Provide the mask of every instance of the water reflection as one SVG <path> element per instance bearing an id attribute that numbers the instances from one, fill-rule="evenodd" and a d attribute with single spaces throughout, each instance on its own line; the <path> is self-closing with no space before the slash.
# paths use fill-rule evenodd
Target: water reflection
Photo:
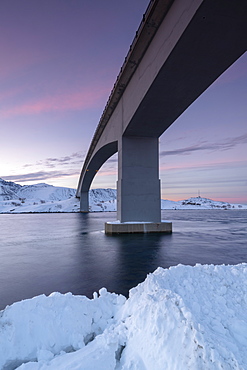
<path id="1" fill-rule="evenodd" d="M 193 265 L 197 263 L 234 264 L 247 261 L 246 236 L 247 238 L 246 221 L 247 211 L 164 211 L 163 218 L 173 220 L 173 233 L 168 235 L 156 234 L 136 234 L 108 236 L 103 233 L 104 223 L 115 219 L 116 213 L 69 214 L 0 215 L 1 228 L 0 239 L 0 309 L 18 300 L 28 298 L 42 293 L 49 294 L 54 291 L 59 291 L 63 293 L 70 291 L 75 294 L 82 294 L 91 297 L 93 292 L 98 290 L 104 286 L 110 291 L 127 295 L 130 288 L 143 281 L 148 273 L 153 272 L 158 266 L 167 267 L 181 263 Z"/>
<path id="2" fill-rule="evenodd" d="M 157 256 L 158 257 L 160 248 L 165 248 L 165 239 L 170 238 L 170 235 L 154 234 L 137 234 L 131 235 L 125 234 L 127 235 L 106 236 L 117 252 L 114 269 L 113 268 L 114 274 L 110 284 L 112 291 L 121 293 L 127 296 L 129 289 L 144 280 L 147 274 L 154 271 L 159 264 Z"/>

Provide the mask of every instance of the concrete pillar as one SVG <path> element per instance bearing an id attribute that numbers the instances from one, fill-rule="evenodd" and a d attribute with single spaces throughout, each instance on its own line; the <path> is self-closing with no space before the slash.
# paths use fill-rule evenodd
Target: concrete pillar
<path id="1" fill-rule="evenodd" d="M 85 192 L 81 192 L 80 199 L 80 212 L 89 212 L 89 192 L 87 191 L 83 191 Z"/>
<path id="2" fill-rule="evenodd" d="M 159 167 L 158 138 L 146 137 L 123 137 L 119 140 L 118 147 L 118 174 L 117 191 L 118 195 L 117 202 L 117 217 L 120 222 L 129 222 L 133 221 L 150 222 L 161 222 L 161 211 Z"/>

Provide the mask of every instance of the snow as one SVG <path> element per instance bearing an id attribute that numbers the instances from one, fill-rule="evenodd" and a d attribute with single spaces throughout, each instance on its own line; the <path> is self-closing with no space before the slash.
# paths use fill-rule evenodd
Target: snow
<path id="1" fill-rule="evenodd" d="M 197 197 L 192 197 L 188 199 L 180 201 L 161 200 L 161 208 L 164 209 L 226 209 L 224 210 L 233 209 L 247 209 L 247 205 L 237 204 L 232 204 L 227 202 L 217 201 L 212 200 L 207 198 L 203 198 L 199 196 Z"/>
<path id="2" fill-rule="evenodd" d="M 23 186 L 0 179 L 0 213 L 22 213 L 39 212 L 79 212 L 80 208 L 80 203 L 79 199 L 75 197 L 76 191 L 75 189 L 60 187 L 44 184 L 29 185 Z M 224 202 L 214 201 L 210 199 L 198 197 L 193 197 L 186 200 L 180 201 L 161 200 L 161 209 L 247 209 L 247 205 L 236 204 L 232 204 Z M 89 210 L 92 212 L 109 212 L 116 211 L 116 189 L 91 189 L 89 192 Z"/>
<path id="3" fill-rule="evenodd" d="M 76 191 L 75 189 L 62 187 L 58 187 L 42 183 L 34 185 L 27 185 L 23 186 L 0 179 L 0 213 L 28 213 L 35 212 L 39 213 L 46 212 L 79 212 L 80 208 L 80 203 L 79 199 L 75 197 Z M 116 211 L 116 189 L 92 189 L 89 193 L 89 201 L 90 211 L 96 212 L 103 211 Z"/>
<path id="4" fill-rule="evenodd" d="M 74 296 L 70 293 L 64 294 L 54 293 L 47 297 L 43 295 L 8 306 L 0 314 L 0 369 L 42 370 L 69 369 L 131 370 L 188 369 L 192 370 L 205 369 L 247 369 L 247 264 L 243 263 L 235 266 L 215 265 L 178 266 L 167 269 L 158 268 L 154 273 L 148 275 L 145 281 L 131 290 L 128 298 L 109 292 L 103 288 L 90 299 L 83 296 Z"/>

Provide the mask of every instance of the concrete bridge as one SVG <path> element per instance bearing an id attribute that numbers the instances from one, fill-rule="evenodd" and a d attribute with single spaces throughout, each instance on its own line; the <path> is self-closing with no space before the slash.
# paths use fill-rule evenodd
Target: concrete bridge
<path id="1" fill-rule="evenodd" d="M 82 212 L 89 212 L 88 193 L 92 181 L 98 170 L 114 153 L 118 152 L 117 217 L 120 223 L 132 222 L 133 224 L 139 221 L 157 224 L 161 223 L 158 138 L 208 87 L 246 51 L 247 45 L 247 0 L 152 0 L 148 7 L 116 81 L 91 143 L 81 174 L 77 190 Z"/>

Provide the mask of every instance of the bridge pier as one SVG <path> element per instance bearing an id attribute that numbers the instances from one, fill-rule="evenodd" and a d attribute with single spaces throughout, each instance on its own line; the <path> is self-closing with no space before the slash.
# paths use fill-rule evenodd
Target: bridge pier
<path id="1" fill-rule="evenodd" d="M 159 168 L 158 138 L 146 137 L 123 136 L 119 139 L 118 146 L 118 171 L 117 194 L 117 222 L 106 223 L 105 230 L 107 234 L 120 233 L 149 232 L 171 232 L 171 223 L 161 222 L 161 200 L 160 191 Z"/>
<path id="2" fill-rule="evenodd" d="M 80 212 L 84 212 L 85 213 L 89 212 L 89 192 L 87 191 L 82 191 L 80 194 Z"/>
<path id="3" fill-rule="evenodd" d="M 161 222 L 160 191 L 159 168 L 158 138 L 142 137 L 123 137 L 119 140 L 118 147 L 118 171 L 117 194 L 117 217 L 120 222 L 140 221 L 155 222 Z"/>

